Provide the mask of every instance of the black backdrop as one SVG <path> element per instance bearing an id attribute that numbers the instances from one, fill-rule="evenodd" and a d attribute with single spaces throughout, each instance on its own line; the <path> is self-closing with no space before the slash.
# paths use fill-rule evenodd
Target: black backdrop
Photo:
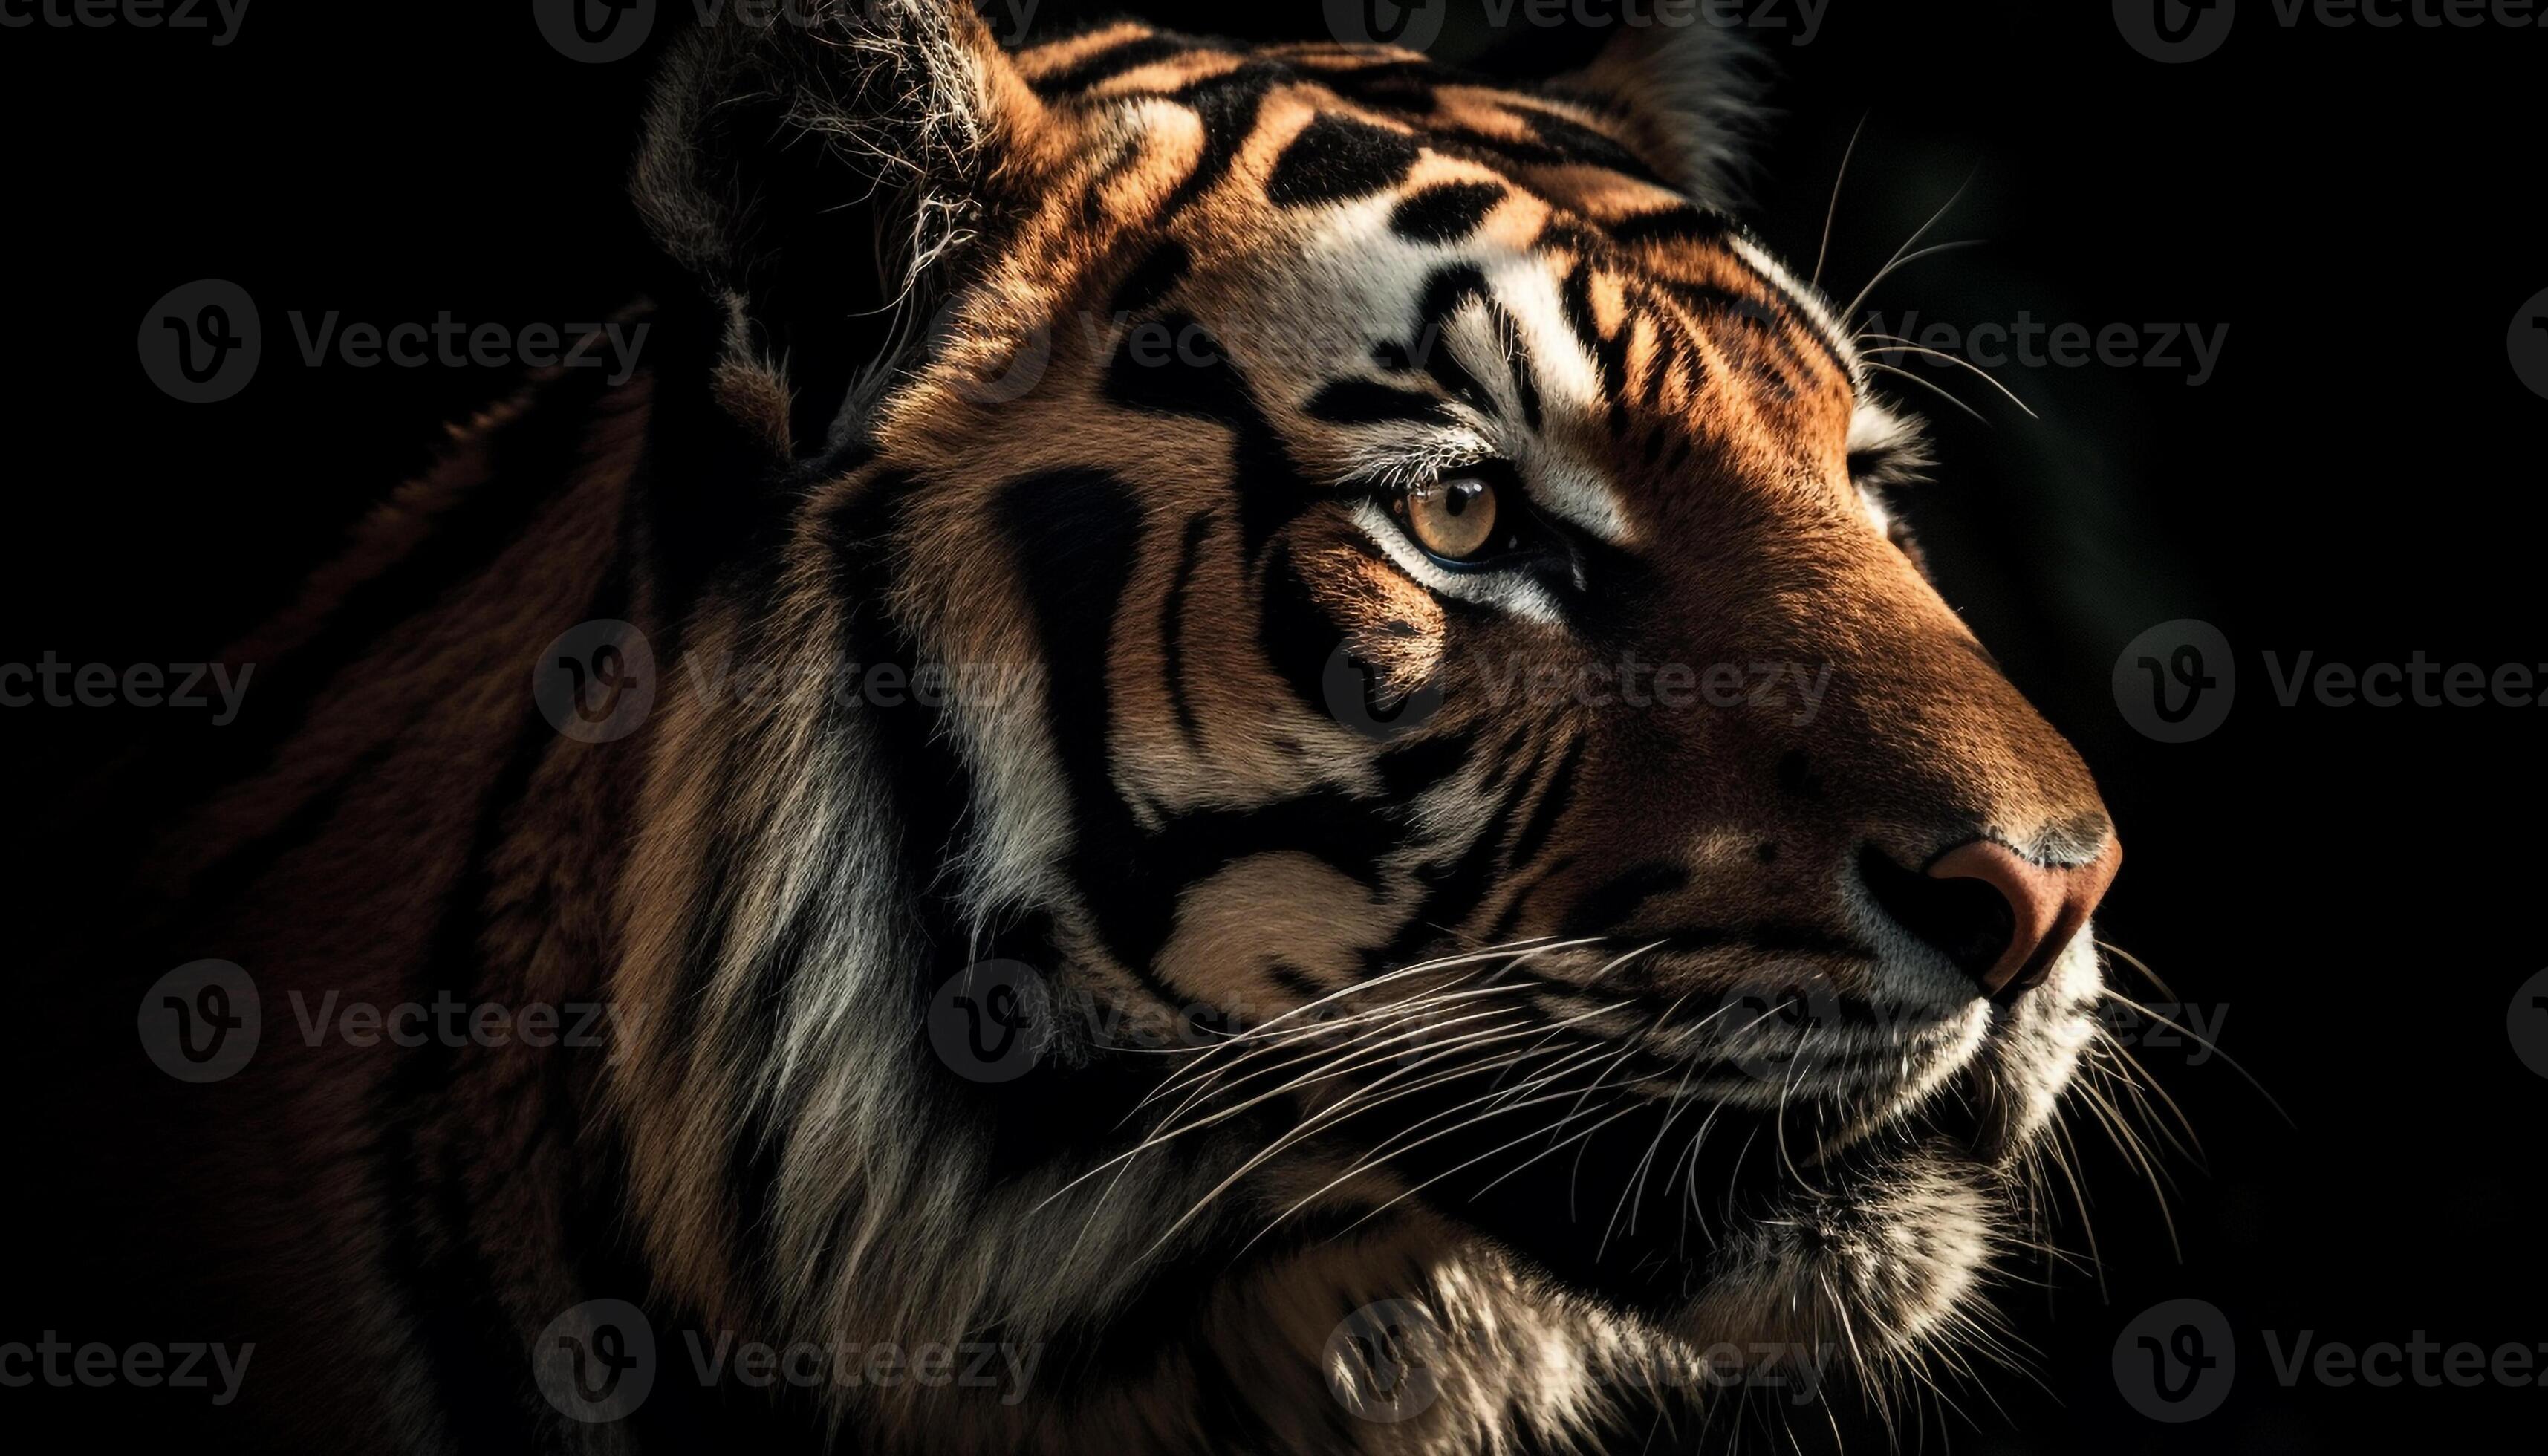
<path id="1" fill-rule="evenodd" d="M 1979 422 L 1929 397 L 1945 467 L 1909 503 L 1947 593 L 2100 774 L 2131 854 L 2100 928 L 2159 970 L 2227 1057 L 2139 1033 L 2138 1050 L 2201 1135 L 2203 1156 L 2166 1156 L 2174 1247 L 2147 1182 L 2084 1123 L 2078 1133 L 2103 1275 L 2034 1264 L 2004 1296 L 2033 1372 L 1955 1392 L 1963 1415 L 1925 1433 L 1969 1452 L 2342 1450 L 2473 1419 L 2541 1427 L 2548 1389 L 2281 1382 L 2271 1352 L 2294 1341 L 2548 1341 L 2532 1172 L 2548 1083 L 2517 1058 L 2506 1016 L 2523 981 L 2548 962 L 2537 913 L 2540 708 L 2281 704 L 2266 661 L 2545 663 L 2537 570 L 2548 517 L 2533 439 L 2548 410 L 2508 361 L 2506 334 L 2548 276 L 2536 230 L 2537 96 L 2548 30 L 2284 25 L 2252 0 L 2217 55 L 2168 65 L 2136 52 L 2105 4 L 1832 2 L 1808 45 L 1793 0 L 1760 34 L 1782 73 L 1755 181 L 1759 232 L 1809 266 L 1844 146 L 1864 117 L 1825 274 L 1850 294 L 1968 177 L 1972 184 L 1933 239 L 1987 238 L 1888 278 L 1867 305 L 1891 323 L 2128 325 L 2142 356 L 2187 324 L 2221 345 L 2205 378 L 2182 342 L 2169 363 L 2006 364 L 1995 376 L 2042 416 L 2030 420 L 1970 375 L 1902 362 L 1979 410 Z M 276 606 L 361 510 L 429 458 L 442 424 L 507 390 L 505 370 L 302 367 L 285 312 L 380 321 L 598 319 L 636 291 L 644 257 L 621 189 L 646 64 L 576 64 L 540 41 L 525 3 L 378 7 L 257 0 L 230 45 L 168 29 L 0 29 L 0 134 L 9 138 L 5 536 L 0 662 L 197 660 Z M 51 871 L 21 921 L 82 935 L 88 833 L 112 841 L 120 826 L 47 799 L 124 736 L 201 730 L 136 711 L 0 709 L 29 857 Z M 216 406 L 173 402 L 136 365 L 136 323 L 165 291 L 208 276 L 238 282 L 263 309 L 267 361 L 244 394 Z M 2179 1297 L 2209 1301 L 2228 1319 L 2238 1370 L 2219 1412 L 2179 1425 L 2142 1416 L 2115 1373 L 2118 1336 L 2151 1305 Z M 2110 681 L 2128 642 L 2180 617 L 2214 623 L 2235 662 L 2235 704 L 2217 732 L 2169 744 L 2136 730 Z M 1 1339 L 81 1326 L 76 1292 L 32 1283 L 71 1221 L 46 1221 L 19 1243 Z M 1197 31 L 1323 35 L 1317 0 L 1174 17 Z M 7 1116 L 85 1139 L 117 1136 L 36 1090 Z M 1436 50 L 1462 56 L 1495 39 L 1460 5 Z M 76 1201 L 37 1170 L 20 1213 Z M 93 974 L 74 951 L 47 953 L 31 975 Z M 1044 0 L 1035 34 L 1069 23 L 1070 0 Z M 2084 1255 L 2088 1232 L 2071 1212 L 2055 1232 Z"/>

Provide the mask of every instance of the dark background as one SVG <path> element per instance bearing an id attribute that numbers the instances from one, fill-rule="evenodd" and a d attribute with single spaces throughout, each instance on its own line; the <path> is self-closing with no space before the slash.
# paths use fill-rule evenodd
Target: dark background
<path id="1" fill-rule="evenodd" d="M 2537 236 L 2537 99 L 2548 31 L 2285 28 L 2256 0 L 2218 55 L 2164 66 L 2126 46 L 2106 5 L 1834 0 L 1812 45 L 1762 32 L 1781 75 L 1753 187 L 1764 240 L 1809 270 L 1843 149 L 1864 117 L 1825 277 L 1846 298 L 1966 178 L 1973 186 L 1932 238 L 1989 240 L 1904 269 L 1869 301 L 1888 320 L 2229 325 L 2218 374 L 2196 388 L 2185 367 L 2003 367 L 1997 377 L 2043 416 L 2031 421 L 1965 373 L 1922 370 L 1985 416 L 1980 423 L 1907 385 L 1896 393 L 1933 416 L 1944 467 L 1907 502 L 1947 594 L 2098 772 L 2130 852 L 2100 932 L 2155 966 L 2290 1120 L 2223 1059 L 2152 1042 L 2136 1049 L 2201 1135 L 2203 1156 L 2166 1155 L 2165 1207 L 2081 1111 L 2074 1119 L 2103 1275 L 2031 1262 L 2002 1294 L 2033 1374 L 1949 1387 L 1959 1412 L 1901 1434 L 1970 1452 L 2331 1451 L 2492 1419 L 2538 1431 L 2548 1389 L 2281 1386 L 2265 1340 L 2548 1342 L 2534 1169 L 2548 1085 L 2515 1057 L 2505 1020 L 2515 989 L 2548 961 L 2537 920 L 2543 709 L 2280 705 L 2262 658 L 2542 664 L 2539 565 L 2548 523 L 2536 439 L 2548 410 L 2507 364 L 2506 330 L 2548 277 Z M 280 605 L 363 509 L 429 460 L 443 425 L 508 391 L 505 372 L 301 365 L 286 311 L 376 321 L 569 322 L 602 318 L 637 291 L 646 260 L 621 186 L 647 63 L 576 64 L 541 42 L 525 4 L 374 7 L 257 0 L 234 43 L 136 30 L 0 30 L 0 121 L 9 176 L 0 661 L 197 661 Z M 95 844 L 122 832 L 67 786 L 129 737 L 219 731 L 162 711 L 0 708 L 31 902 L 19 918 L 81 939 Z M 163 292 L 206 276 L 242 284 L 264 315 L 266 362 L 238 399 L 194 407 L 163 397 L 136 364 L 136 324 Z M 2238 1372 L 2226 1408 L 2189 1425 L 2154 1424 L 2123 1399 L 2114 1369 L 2117 1333 L 2151 1304 L 2182 1296 L 2212 1301 L 2234 1326 Z M 2239 687 L 2227 724 L 2193 744 L 2153 743 L 2120 713 L 2109 675 L 2137 633 L 2181 616 L 2208 619 L 2233 644 Z M 31 1281 L 63 1235 L 60 1219 L 18 1240 L 2 1338 L 84 1330 L 75 1297 Z M 1321 37 L 1315 0 L 1177 17 L 1193 30 Z M 33 1092 L 8 1117 L 83 1139 L 118 1136 Z M 36 1162 L 20 1213 L 77 1205 Z M 1145 10 L 1045 0 L 1033 36 L 1082 11 Z M 1493 38 L 1457 23 L 1434 49 L 1458 59 Z M 2065 1199 L 2053 1232 L 2084 1259 L 2088 1232 Z M 24 970 L 78 977 L 76 951 Z M 1855 1447 L 1884 1446 L 1845 1403 Z"/>

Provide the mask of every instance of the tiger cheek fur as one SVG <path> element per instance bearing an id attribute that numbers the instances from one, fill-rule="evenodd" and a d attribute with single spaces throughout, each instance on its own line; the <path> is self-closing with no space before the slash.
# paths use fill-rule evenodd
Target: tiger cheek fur
<path id="1" fill-rule="evenodd" d="M 601 791 L 576 742 L 537 743 L 507 791 L 450 895 L 488 897 L 535 844 L 608 840 L 607 866 L 538 876 L 601 993 L 637 1008 L 603 1067 L 576 1067 L 563 1152 L 607 1231 L 442 1229 L 417 1277 L 449 1273 L 456 1248 L 545 1294 L 645 1300 L 679 1371 L 680 1329 L 775 1343 L 992 1344 L 1040 1352 L 1021 1400 L 963 1386 L 826 1384 L 800 1416 L 870 1450 L 1461 1452 L 1592 1445 L 1676 1411 L 1848 1373 L 1877 1385 L 1987 1318 L 1974 1290 L 2018 1216 L 2015 1171 L 2081 1054 L 2100 974 L 2083 919 L 2117 853 L 2094 783 L 1897 545 L 1880 492 L 1926 464 L 1824 303 L 1723 213 L 1746 71 L 1715 27 L 1626 35 L 1592 69 L 1536 87 L 1502 87 L 1384 46 L 1234 47 L 1123 25 L 1009 53 L 955 0 L 871 0 L 771 28 L 715 27 L 679 51 L 652 109 L 635 191 L 681 279 L 660 304 L 675 350 L 608 408 L 635 415 L 525 531 L 607 556 L 578 600 L 644 625 L 663 653 L 663 699 Z M 932 1046 L 936 999 L 986 962 L 1018 963 L 1033 1069 L 988 1081 Z M 476 601 L 485 659 L 430 664 L 415 694 L 495 680 L 574 619 L 492 563 L 419 630 Z M 423 1445 L 462 1437 L 447 1363 L 400 1355 L 396 1320 L 371 1332 Z M 849 238 L 892 237 L 905 329 L 864 337 Z M 778 682 L 946 682 L 946 692 L 711 694 L 682 665 L 751 663 Z M 582 1427 L 529 1401 L 521 1418 L 551 1442 L 645 1445 L 665 1413 Z M 524 991 L 563 956 L 483 935 L 487 995 Z M 439 1138 L 530 1117 L 493 1097 L 424 1104 Z M 456 499 L 505 484 L 473 454 L 431 490 Z M 541 1301 L 515 1293 L 496 1322 L 536 1333 Z M 384 976 L 421 975 L 422 945 L 381 950 Z M 1767 1363 L 1693 1382 L 1703 1350 Z M 586 1236 L 623 1263 L 559 1253 Z"/>

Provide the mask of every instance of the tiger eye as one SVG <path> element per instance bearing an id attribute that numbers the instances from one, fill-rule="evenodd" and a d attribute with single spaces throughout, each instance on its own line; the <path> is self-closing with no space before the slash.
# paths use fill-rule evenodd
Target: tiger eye
<path id="1" fill-rule="evenodd" d="M 1428 553 L 1449 560 L 1465 560 L 1481 553 L 1494 541 L 1500 508 L 1494 486 L 1477 479 L 1459 478 L 1425 483 L 1410 488 L 1403 499 L 1403 514 L 1410 533 Z"/>

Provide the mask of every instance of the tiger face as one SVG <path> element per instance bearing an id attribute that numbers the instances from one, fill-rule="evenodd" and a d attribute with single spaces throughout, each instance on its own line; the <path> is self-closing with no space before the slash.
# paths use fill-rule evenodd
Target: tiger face
<path id="1" fill-rule="evenodd" d="M 748 840 L 769 845 L 704 972 L 681 968 L 697 905 L 647 909 L 664 978 L 704 1009 L 679 1050 L 634 1058 L 621 1091 L 641 1207 L 662 1265 L 699 1300 L 836 1323 L 876 1305 L 1069 1336 L 1151 1378 L 1264 1349 L 1325 1374 L 1349 1409 L 1375 1399 L 1328 1337 L 1373 1302 L 1411 1301 L 1477 1380 L 1394 1437 L 1459 1443 L 1511 1421 L 1580 1429 L 1605 1372 L 1721 1342 L 1811 1341 L 1880 1365 L 1943 1335 L 2013 1219 L 2010 1177 L 2087 1043 L 2100 970 L 2085 923 L 2119 864 L 2115 832 L 2080 758 L 2020 696 L 1929 580 L 1881 493 L 1925 465 L 1915 425 L 1880 399 L 1834 310 L 1721 211 L 1740 73 L 1712 28 L 1629 37 L 1592 69 L 1537 88 L 1502 85 L 1378 46 L 1233 47 L 1124 26 L 1008 53 L 957 6 L 908 4 L 693 51 L 660 105 L 639 195 L 726 316 L 711 396 L 782 489 L 781 612 L 703 595 L 697 634 L 934 670 L 1034 663 L 1034 688 L 907 713 L 772 718 L 746 753 L 674 716 L 645 833 L 663 858 Z M 787 238 L 775 194 L 880 156 L 930 326 L 881 373 L 823 354 L 819 250 Z M 1036 968 L 1013 992 L 1042 1059 L 1019 1083 L 974 1083 L 909 1034 L 915 997 L 992 958 Z M 961 1233 L 901 1227 L 893 1187 L 958 1218 Z M 750 1163 L 767 1183 L 745 1219 L 715 1181 Z M 1305 1443 L 1382 1440 L 1325 1407 Z M 767 785 L 778 758 L 824 763 L 817 788 Z M 880 1294 L 885 1247 L 935 1262 Z M 833 846 L 852 833 L 891 846 L 865 859 Z"/>

